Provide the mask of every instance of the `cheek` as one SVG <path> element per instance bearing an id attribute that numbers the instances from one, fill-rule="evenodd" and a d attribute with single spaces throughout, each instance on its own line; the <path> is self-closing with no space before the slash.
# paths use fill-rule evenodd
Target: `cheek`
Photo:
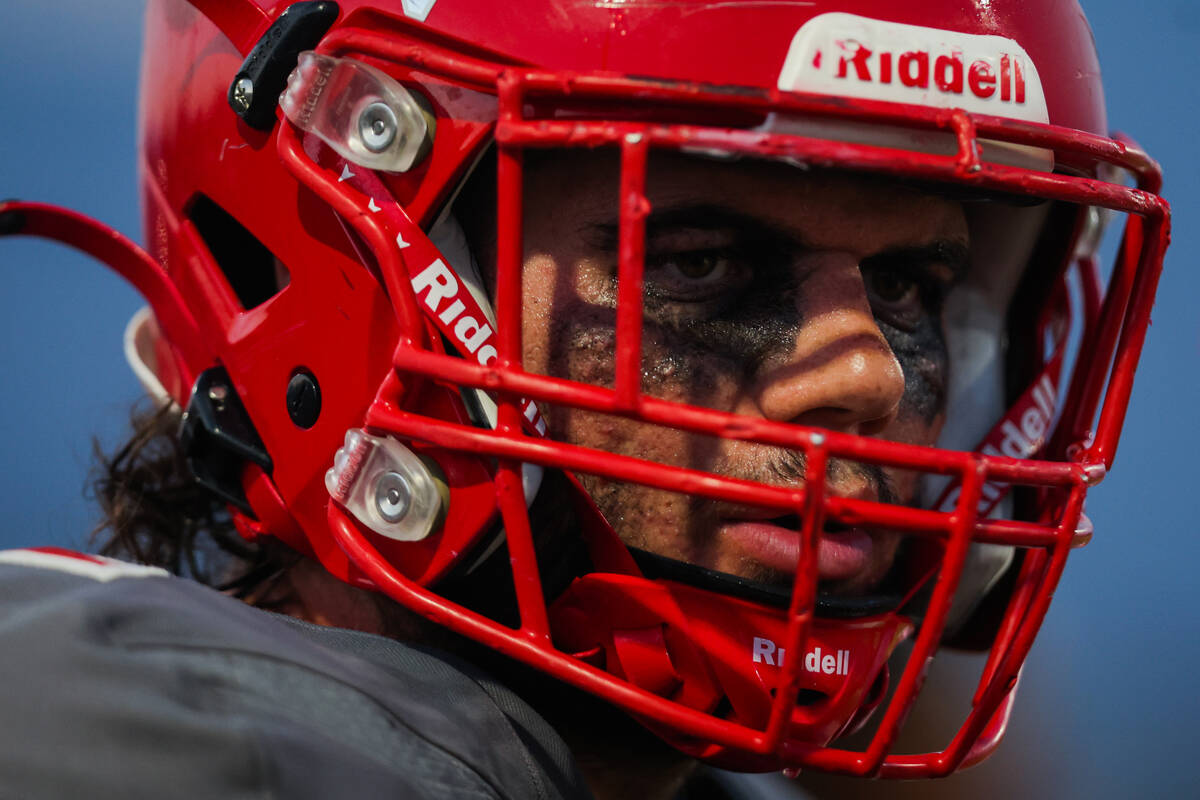
<path id="1" fill-rule="evenodd" d="M 879 325 L 900 364 L 905 378 L 905 389 L 900 408 L 900 418 L 919 418 L 929 427 L 944 411 L 948 362 L 948 358 L 944 339 L 934 322 L 925 321 L 914 331 L 903 331 L 884 324 Z M 933 443 L 917 440 L 904 440 L 919 443 Z"/>
<path id="2" fill-rule="evenodd" d="M 924 446 L 931 446 L 935 444 L 941 431 L 945 419 L 944 414 L 938 414 L 930 421 L 902 414 L 880 437 L 888 440 Z M 909 505 L 918 499 L 920 486 L 925 473 L 914 470 L 906 470 L 889 467 L 885 469 L 891 489 L 894 493 L 896 502 Z"/>
<path id="3" fill-rule="evenodd" d="M 617 340 L 615 329 L 615 311 L 609 306 L 577 300 L 555 304 L 552 314 L 540 318 L 531 334 L 526 335 L 525 350 L 529 369 L 589 385 L 611 388 L 615 383 Z M 651 397 L 719 409 L 730 409 L 745 378 L 737 363 L 679 335 L 648 324 L 643 333 L 641 381 L 641 390 Z"/>
<path id="4" fill-rule="evenodd" d="M 928 324 L 912 332 L 900 331 L 884 326 L 880 326 L 902 368 L 905 379 L 905 390 L 897 417 L 880 436 L 888 440 L 926 446 L 935 445 L 945 421 L 945 404 L 948 361 L 944 341 L 934 325 Z M 912 471 L 888 469 L 888 476 L 898 500 L 903 503 L 913 503 L 918 493 L 920 474 Z"/>
<path id="5" fill-rule="evenodd" d="M 698 508 L 693 500 L 682 495 L 633 484 L 618 483 L 583 474 L 580 480 L 612 527 L 627 545 L 676 559 L 696 563 L 707 562 L 714 544 L 710 535 L 716 523 L 703 508 Z"/>
<path id="6" fill-rule="evenodd" d="M 733 409 L 738 394 L 747 380 L 741 367 L 735 362 L 709 347 L 669 331 L 665 332 L 648 326 L 643 339 L 642 389 L 647 394 L 657 398 L 720 410 Z"/>
<path id="7" fill-rule="evenodd" d="M 525 370 L 539 374 L 547 374 L 550 356 L 551 328 L 553 323 L 555 298 L 558 292 L 558 270 L 554 259 L 547 256 L 533 256 L 524 263 L 522 275 L 522 352 Z"/>

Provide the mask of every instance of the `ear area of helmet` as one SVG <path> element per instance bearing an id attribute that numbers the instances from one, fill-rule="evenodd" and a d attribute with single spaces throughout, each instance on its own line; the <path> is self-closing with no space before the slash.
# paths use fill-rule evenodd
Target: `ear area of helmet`
<path id="1" fill-rule="evenodd" d="M 278 103 L 288 120 L 298 128 L 317 136 L 345 159 L 364 168 L 389 172 L 405 172 L 419 164 L 430 151 L 435 131 L 435 119 L 429 101 L 417 92 L 411 91 L 382 71 L 354 59 L 333 57 L 309 51 L 300 54 L 297 66 L 290 76 Z"/>

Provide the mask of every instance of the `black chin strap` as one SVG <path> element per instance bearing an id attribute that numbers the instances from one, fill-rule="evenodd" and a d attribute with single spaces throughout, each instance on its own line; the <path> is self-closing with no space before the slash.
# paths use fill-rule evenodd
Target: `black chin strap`
<path id="1" fill-rule="evenodd" d="M 787 608 L 790 604 L 792 593 L 790 585 L 772 584 L 717 571 L 631 547 L 630 552 L 647 578 L 669 580 L 721 594 L 725 594 L 769 606 Z M 824 618 L 843 619 L 864 617 L 897 610 L 902 601 L 902 594 L 887 592 L 886 581 L 884 591 L 858 596 L 837 596 L 818 594 L 816 607 L 817 615 Z"/>
<path id="2" fill-rule="evenodd" d="M 546 469 L 537 495 L 529 511 L 540 576 L 546 602 L 551 603 L 578 577 L 595 571 L 584 540 L 579 533 L 580 525 L 569 493 L 573 487 L 559 470 Z M 438 591 L 448 598 L 503 624 L 519 625 L 519 614 L 512 582 L 512 570 L 502 522 L 498 519 L 475 547 L 475 553 L 488 553 L 481 560 L 476 556 L 464 558 L 438 585 Z M 497 537 L 502 541 L 495 546 Z"/>

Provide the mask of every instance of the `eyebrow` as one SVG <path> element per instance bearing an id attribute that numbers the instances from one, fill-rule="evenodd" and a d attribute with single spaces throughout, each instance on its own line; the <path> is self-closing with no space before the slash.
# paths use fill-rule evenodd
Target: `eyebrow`
<path id="1" fill-rule="evenodd" d="M 744 235 L 798 248 L 812 247 L 792 230 L 761 218 L 720 204 L 704 203 L 686 203 L 653 211 L 647 216 L 645 238 L 648 249 L 655 236 L 681 229 L 732 230 Z M 919 245 L 888 248 L 864 257 L 860 263 L 872 261 L 901 261 L 911 264 L 943 264 L 952 272 L 952 282 L 957 283 L 966 275 L 971 263 L 970 249 L 964 242 L 951 239 L 938 239 Z M 588 242 L 599 249 L 616 251 L 619 238 L 619 220 L 606 221 L 584 225 L 593 235 Z"/>
<path id="2" fill-rule="evenodd" d="M 951 283 L 957 284 L 966 276 L 971 263 L 971 254 L 968 246 L 960 241 L 948 239 L 938 239 L 921 245 L 913 246 L 903 246 L 885 249 L 861 259 L 860 266 L 874 262 L 896 261 L 915 265 L 942 264 L 951 271 Z"/>
<path id="3" fill-rule="evenodd" d="M 648 245 L 657 235 L 681 229 L 732 230 L 748 235 L 768 237 L 776 241 L 785 240 L 798 246 L 805 246 L 803 242 L 792 232 L 759 218 L 722 205 L 709 203 L 687 203 L 652 211 L 647 217 L 645 238 Z M 619 237 L 619 223 L 616 219 L 584 225 L 586 230 L 590 232 L 589 243 L 598 248 L 616 250 Z"/>

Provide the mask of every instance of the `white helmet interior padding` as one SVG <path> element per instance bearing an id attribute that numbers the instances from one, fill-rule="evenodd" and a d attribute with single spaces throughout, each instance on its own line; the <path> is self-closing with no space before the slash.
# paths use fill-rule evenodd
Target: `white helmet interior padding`
<path id="1" fill-rule="evenodd" d="M 483 282 L 482 276 L 461 225 L 451 211 L 452 204 L 448 203 L 445 210 L 431 228 L 429 238 L 487 317 L 494 329 L 496 325 L 495 314 Z M 527 506 L 532 505 L 543 480 L 543 467 L 525 462 L 522 466 L 522 482 Z M 470 392 L 474 402 L 483 414 L 487 425 L 493 428 L 497 425 L 498 411 L 497 405 L 487 393 L 481 390 L 462 388 L 463 393 Z M 487 559 L 499 546 L 504 537 L 498 535 L 493 537 L 474 562 L 465 569 L 468 574 Z"/>
<path id="2" fill-rule="evenodd" d="M 1005 377 L 1008 311 L 1017 287 L 1031 258 L 1051 205 L 1047 203 L 1026 208 L 994 203 L 967 204 L 972 260 L 969 274 L 947 299 L 944 316 L 950 376 L 946 402 L 947 416 L 937 446 L 948 449 L 973 450 L 1007 411 Z M 947 620 L 946 630 L 949 635 L 965 622 L 1013 561 L 1015 554 L 1011 546 L 977 543 L 971 546 Z M 948 482 L 944 477 L 930 477 L 923 482 L 922 501 L 927 506 L 934 503 Z M 992 512 L 994 516 L 1011 514 L 1011 497 L 1007 497 Z"/>
<path id="3" fill-rule="evenodd" d="M 159 337 L 157 324 L 149 307 L 145 305 L 133 315 L 125 326 L 123 337 L 123 351 L 127 363 L 144 390 L 153 400 L 157 407 L 178 406 L 162 384 L 157 373 L 158 362 L 155 347 Z"/>

